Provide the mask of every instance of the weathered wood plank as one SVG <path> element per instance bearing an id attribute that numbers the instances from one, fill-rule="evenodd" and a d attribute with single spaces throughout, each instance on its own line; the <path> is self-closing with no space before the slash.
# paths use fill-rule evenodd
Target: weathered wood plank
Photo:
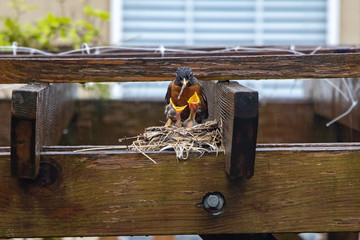
<path id="1" fill-rule="evenodd" d="M 303 238 L 301 238 L 298 234 L 294 233 L 276 233 L 278 234 L 273 234 L 273 235 L 276 239 L 277 240 L 303 240 Z"/>
<path id="2" fill-rule="evenodd" d="M 208 234 L 203 234 L 199 236 L 204 240 L 278 240 L 271 234 L 263 234 L 259 233 L 257 234 L 212 234 L 214 235 Z"/>
<path id="3" fill-rule="evenodd" d="M 11 117 L 11 171 L 13 176 L 18 176 L 21 178 L 35 178 L 39 171 L 40 151 L 42 146 L 40 130 L 41 126 L 38 121 L 44 113 L 41 109 L 41 98 L 47 93 L 48 84 L 32 84 L 13 91 L 13 95 L 11 107 L 12 112 Z"/>
<path id="4" fill-rule="evenodd" d="M 61 137 L 63 131 L 66 127 L 74 113 L 74 91 L 75 89 L 73 84 L 51 84 L 44 83 L 40 84 L 31 84 L 13 91 L 11 110 L 11 143 L 12 155 L 11 160 L 13 176 L 17 176 L 20 178 L 35 178 L 39 170 L 40 151 L 44 145 L 52 145 L 57 144 Z"/>
<path id="5" fill-rule="evenodd" d="M 360 53 L 336 53 L 332 54 L 292 55 L 235 56 L 178 57 L 138 58 L 108 58 L 104 59 L 88 58 L 60 58 L 48 57 L 32 59 L 20 58 L 0 58 L 0 83 L 24 83 L 36 80 L 44 82 L 93 82 L 126 81 L 158 81 L 173 80 L 176 69 L 180 66 L 187 66 L 191 67 L 195 75 L 201 80 L 259 79 L 317 78 L 360 77 Z"/>
<path id="6" fill-rule="evenodd" d="M 0 100 L 0 110 L 1 114 L 0 121 L 0 146 L 9 146 L 10 144 L 10 139 L 11 133 L 10 129 L 11 117 L 10 113 L 11 111 L 11 106 L 10 101 L 6 100 L 2 99 L 4 100 Z"/>
<path id="7" fill-rule="evenodd" d="M 154 164 L 139 153 L 100 152 L 76 153 L 67 151 L 49 152 L 46 147 L 41 156 L 42 168 L 39 179 L 35 181 L 20 181 L 10 176 L 9 153 L 0 152 L 0 206 L 2 210 L 0 217 L 0 237 L 25 237 L 112 235 L 181 234 L 210 234 L 282 232 L 360 231 L 360 180 L 359 146 L 311 147 L 298 145 L 294 147 L 288 145 L 274 149 L 270 146 L 259 147 L 256 156 L 255 175 L 248 181 L 231 181 L 223 170 L 225 156 L 206 155 L 199 159 L 196 155 L 185 161 L 178 162 L 172 153 L 155 154 L 149 153 L 159 164 Z M 222 214 L 214 216 L 204 211 L 200 205 L 204 194 L 216 191 L 221 192 L 225 198 L 225 208 Z"/>
<path id="8" fill-rule="evenodd" d="M 222 121 L 223 127 L 223 142 L 225 150 L 225 170 L 231 178 L 245 178 L 249 179 L 254 175 L 255 155 L 258 126 L 259 111 L 258 107 L 259 103 L 257 91 L 242 86 L 236 82 L 229 81 L 231 82 L 218 82 L 216 90 L 216 99 L 218 102 L 218 108 L 217 113 Z"/>
<path id="9" fill-rule="evenodd" d="M 359 233 L 357 232 L 332 232 L 328 234 L 328 240 L 358 240 L 359 238 Z"/>
<path id="10" fill-rule="evenodd" d="M 209 119 L 215 119 L 223 125 L 223 143 L 225 150 L 225 170 L 231 178 L 250 178 L 254 175 L 255 153 L 259 113 L 258 92 L 254 90 L 245 87 L 234 81 L 223 81 L 215 82 L 213 81 L 204 82 L 205 91 L 209 102 Z"/>

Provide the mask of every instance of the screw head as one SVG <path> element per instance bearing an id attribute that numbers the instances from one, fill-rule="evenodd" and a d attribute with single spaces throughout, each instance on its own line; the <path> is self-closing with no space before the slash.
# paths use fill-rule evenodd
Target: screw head
<path id="1" fill-rule="evenodd" d="M 220 202 L 220 200 L 218 196 L 216 195 L 209 195 L 206 200 L 208 205 L 210 206 L 208 207 L 215 208 L 216 208 Z"/>
<path id="2" fill-rule="evenodd" d="M 203 198 L 203 206 L 204 210 L 208 212 L 213 215 L 218 215 L 222 213 L 225 205 L 225 199 L 223 195 L 219 192 L 208 192 Z"/>

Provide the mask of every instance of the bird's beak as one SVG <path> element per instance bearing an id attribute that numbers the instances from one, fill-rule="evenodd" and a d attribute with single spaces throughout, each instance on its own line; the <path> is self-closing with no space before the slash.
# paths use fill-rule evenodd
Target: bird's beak
<path id="1" fill-rule="evenodd" d="M 189 81 L 184 78 L 182 82 L 183 85 L 182 86 L 180 92 L 178 96 L 178 99 L 180 99 L 183 91 L 185 88 L 188 82 Z"/>
<path id="2" fill-rule="evenodd" d="M 176 106 L 173 102 L 171 97 L 170 100 L 171 105 L 176 112 L 182 112 L 187 106 L 187 105 L 180 107 Z"/>
<path id="3" fill-rule="evenodd" d="M 193 105 L 197 105 L 200 101 L 199 97 L 198 96 L 197 92 L 195 92 L 192 97 L 189 98 L 188 103 Z"/>

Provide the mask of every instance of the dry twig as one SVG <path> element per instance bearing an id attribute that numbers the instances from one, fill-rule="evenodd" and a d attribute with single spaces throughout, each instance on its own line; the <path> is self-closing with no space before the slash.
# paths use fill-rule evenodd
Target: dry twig
<path id="1" fill-rule="evenodd" d="M 112 149 L 126 149 L 132 151 L 137 151 L 141 153 L 150 160 L 155 163 L 155 161 L 144 152 L 147 151 L 160 151 L 174 150 L 178 159 L 186 160 L 189 156 L 190 152 L 200 153 L 200 157 L 204 155 L 204 153 L 216 151 L 216 153 L 223 150 L 222 143 L 222 129 L 221 124 L 218 124 L 216 120 L 213 121 L 208 121 L 202 124 L 198 124 L 191 128 L 179 128 L 172 126 L 155 126 L 146 128 L 144 133 L 132 138 L 136 138 L 131 145 L 115 147 L 113 146 L 108 148 L 104 147 L 98 148 L 93 148 L 78 150 L 76 151 L 88 151 Z"/>
<path id="2" fill-rule="evenodd" d="M 129 147 L 130 149 L 134 148 L 139 151 L 157 151 L 174 150 L 178 159 L 182 159 L 184 160 L 188 158 L 190 152 L 196 152 L 202 155 L 207 152 L 215 151 L 217 152 L 222 150 L 222 132 L 221 128 L 215 120 L 199 124 L 191 128 L 178 128 L 171 126 L 158 126 L 146 128 L 144 133 L 138 136 L 136 140 Z"/>

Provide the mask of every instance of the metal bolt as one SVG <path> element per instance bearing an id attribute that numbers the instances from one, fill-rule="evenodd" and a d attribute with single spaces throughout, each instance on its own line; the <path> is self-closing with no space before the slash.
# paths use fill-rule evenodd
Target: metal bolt
<path id="1" fill-rule="evenodd" d="M 214 208 L 216 208 L 220 202 L 219 197 L 216 195 L 209 195 L 206 200 L 209 206 L 209 207 Z"/>
<path id="2" fill-rule="evenodd" d="M 218 215 L 222 213 L 224 208 L 225 202 L 224 196 L 219 192 L 209 192 L 211 193 L 207 193 L 203 198 L 203 208 L 208 212 L 213 215 Z"/>

